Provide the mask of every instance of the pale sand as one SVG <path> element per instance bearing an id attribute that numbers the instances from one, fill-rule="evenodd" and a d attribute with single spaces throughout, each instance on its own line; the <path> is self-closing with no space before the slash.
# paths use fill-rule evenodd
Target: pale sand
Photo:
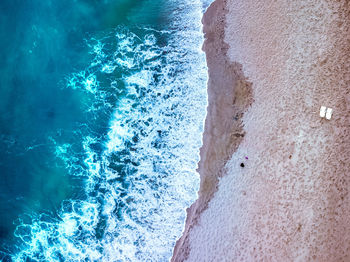
<path id="1" fill-rule="evenodd" d="M 206 53 L 209 74 L 208 89 L 208 105 L 203 138 L 203 145 L 200 151 L 200 161 L 198 166 L 198 170 L 201 179 L 200 183 L 199 198 L 187 211 L 187 219 L 183 235 L 176 244 L 172 261 L 184 261 L 189 254 L 189 236 L 191 231 L 196 224 L 200 215 L 207 207 L 209 202 L 213 195 L 217 190 L 218 180 L 224 173 L 224 166 L 238 147 L 244 136 L 241 119 L 244 112 L 252 102 L 252 95 L 251 84 L 247 82 L 243 75 L 242 68 L 239 64 L 228 61 L 227 51 L 229 47 L 224 41 L 224 19 L 227 12 L 224 8 L 227 0 L 220 0 L 214 2 L 208 9 L 202 20 L 204 26 L 203 30 L 206 38 L 203 49 Z"/>
<path id="2" fill-rule="evenodd" d="M 178 241 L 172 261 L 268 261 L 350 261 L 350 196 L 348 192 L 350 181 L 350 7 L 349 1 L 313 0 L 284 1 L 240 0 L 218 0 L 209 10 L 204 21 L 208 39 L 204 49 L 207 54 L 210 80 L 208 86 L 209 105 L 199 168 L 202 182 L 199 200 L 191 207 L 183 237 Z M 232 123 L 235 110 L 244 110 L 252 100 L 249 96 L 249 86 L 238 69 L 241 63 L 243 67 L 243 72 L 252 84 L 254 102 L 243 115 L 244 137 L 232 140 Z M 318 116 L 321 105 L 334 108 L 333 118 L 329 121 Z M 232 103 L 243 93 L 248 95 L 240 107 Z M 229 60 L 225 57 L 225 45 L 220 39 L 229 44 Z M 242 79 L 246 92 L 238 92 L 240 82 L 236 79 Z M 221 177 L 215 194 L 217 177 Z M 231 79 L 231 89 L 225 87 Z M 241 162 L 245 162 L 245 168 L 240 167 Z M 224 33 L 222 28 L 226 21 Z"/>

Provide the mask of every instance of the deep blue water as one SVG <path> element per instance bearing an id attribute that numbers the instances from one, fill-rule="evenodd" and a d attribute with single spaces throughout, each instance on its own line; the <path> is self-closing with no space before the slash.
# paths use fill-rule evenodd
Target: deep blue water
<path id="1" fill-rule="evenodd" d="M 0 102 L 0 259 L 7 261 L 147 261 L 166 261 L 171 254 L 172 246 L 181 233 L 185 214 L 184 210 L 196 197 L 198 178 L 195 171 L 206 103 L 205 87 L 206 75 L 204 56 L 200 50 L 201 40 L 200 18 L 203 7 L 201 1 L 129 0 L 47 0 L 1 0 L 0 6 Z"/>

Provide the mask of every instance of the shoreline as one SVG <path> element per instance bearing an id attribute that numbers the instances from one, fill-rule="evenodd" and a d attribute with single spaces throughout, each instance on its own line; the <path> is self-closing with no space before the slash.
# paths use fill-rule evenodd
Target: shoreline
<path id="1" fill-rule="evenodd" d="M 227 53 L 229 48 L 228 44 L 224 42 L 225 26 L 225 17 L 228 11 L 226 8 L 227 0 L 215 0 L 207 9 L 202 18 L 204 41 L 202 48 L 206 55 L 206 59 L 208 70 L 208 81 L 207 85 L 208 99 L 207 113 L 205 121 L 204 131 L 202 135 L 203 143 L 200 149 L 200 159 L 197 170 L 200 175 L 200 188 L 198 192 L 198 199 L 186 210 L 187 214 L 184 230 L 181 238 L 177 240 L 171 261 L 184 261 L 188 257 L 190 250 L 189 236 L 192 229 L 197 223 L 202 212 L 207 209 L 208 204 L 217 190 L 220 177 L 224 176 L 226 172 L 224 166 L 242 141 L 245 134 L 242 125 L 242 117 L 244 112 L 252 102 L 252 94 L 251 85 L 243 75 L 242 66 L 237 63 L 231 63 Z"/>
<path id="2" fill-rule="evenodd" d="M 205 40 L 203 49 L 206 53 L 209 77 L 208 86 L 208 107 L 198 170 L 201 180 L 198 200 L 187 210 L 188 215 L 183 235 L 176 244 L 171 261 L 350 261 L 350 145 L 350 88 L 350 5 L 344 0 L 334 2 L 329 0 L 288 2 L 280 1 L 230 0 L 216 0 L 207 10 L 203 17 Z M 331 120 L 321 119 L 319 114 L 321 104 L 334 109 Z M 244 169 L 239 165 L 245 163 Z"/>

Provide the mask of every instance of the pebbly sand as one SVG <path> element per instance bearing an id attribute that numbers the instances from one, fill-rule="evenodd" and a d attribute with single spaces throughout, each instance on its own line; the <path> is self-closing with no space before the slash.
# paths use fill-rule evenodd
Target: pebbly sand
<path id="1" fill-rule="evenodd" d="M 209 102 L 199 166 L 201 185 L 198 199 L 188 210 L 188 215 L 183 235 L 176 244 L 172 261 L 350 261 L 350 196 L 348 192 L 350 183 L 350 1 L 312 0 L 287 1 L 237 0 L 216 0 L 208 9 L 203 18 L 204 30 L 206 40 L 203 48 L 206 53 L 209 72 L 208 93 Z M 318 117 L 321 104 L 334 109 L 331 121 Z"/>

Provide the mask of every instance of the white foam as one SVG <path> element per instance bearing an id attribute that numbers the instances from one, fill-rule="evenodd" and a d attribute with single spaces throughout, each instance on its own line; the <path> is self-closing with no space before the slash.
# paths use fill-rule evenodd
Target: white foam
<path id="1" fill-rule="evenodd" d="M 102 68 L 101 70 L 102 72 L 110 74 L 113 73 L 116 67 L 116 66 L 111 65 L 107 64 L 105 64 Z"/>
<path id="2" fill-rule="evenodd" d="M 206 91 L 207 73 L 204 55 L 200 48 L 203 40 L 201 29 L 202 4 L 199 0 L 189 1 L 182 0 L 171 4 L 173 19 L 172 31 L 163 32 L 152 29 L 145 29 L 148 33 L 142 37 L 126 30 L 115 33 L 116 51 L 109 57 L 102 40 L 92 49 L 96 56 L 91 68 L 74 75 L 68 82 L 68 86 L 74 89 L 80 89 L 95 95 L 96 99 L 105 98 L 109 95 L 100 87 L 96 71 L 107 74 L 120 69 L 124 70 L 123 81 L 125 88 L 121 89 L 116 81 L 111 82 L 110 87 L 114 93 L 124 94 L 117 102 L 111 121 L 104 152 L 100 155 L 92 149 L 91 145 L 100 142 L 91 136 L 84 137 L 83 147 L 86 155 L 84 161 L 87 199 L 83 201 L 72 200 L 64 202 L 59 221 L 44 222 L 40 218 L 33 218 L 32 225 L 18 227 L 17 234 L 21 235 L 22 227 L 37 232 L 24 240 L 26 247 L 14 257 L 14 261 L 21 261 L 24 257 L 37 255 L 43 260 L 56 261 L 62 258 L 67 261 L 97 260 L 102 261 L 167 261 L 171 256 L 173 247 L 182 232 L 186 214 L 185 210 L 197 197 L 199 178 L 195 170 L 197 166 L 206 105 Z M 165 35 L 170 38 L 167 46 L 156 46 L 158 38 Z M 65 155 L 70 146 L 57 145 L 58 154 Z M 103 238 L 97 237 L 96 232 L 103 218 Z M 113 169 L 109 164 L 120 161 L 122 169 Z M 122 152 L 126 149 L 130 150 L 127 154 Z M 45 247 L 45 252 L 41 251 L 41 246 Z"/>

